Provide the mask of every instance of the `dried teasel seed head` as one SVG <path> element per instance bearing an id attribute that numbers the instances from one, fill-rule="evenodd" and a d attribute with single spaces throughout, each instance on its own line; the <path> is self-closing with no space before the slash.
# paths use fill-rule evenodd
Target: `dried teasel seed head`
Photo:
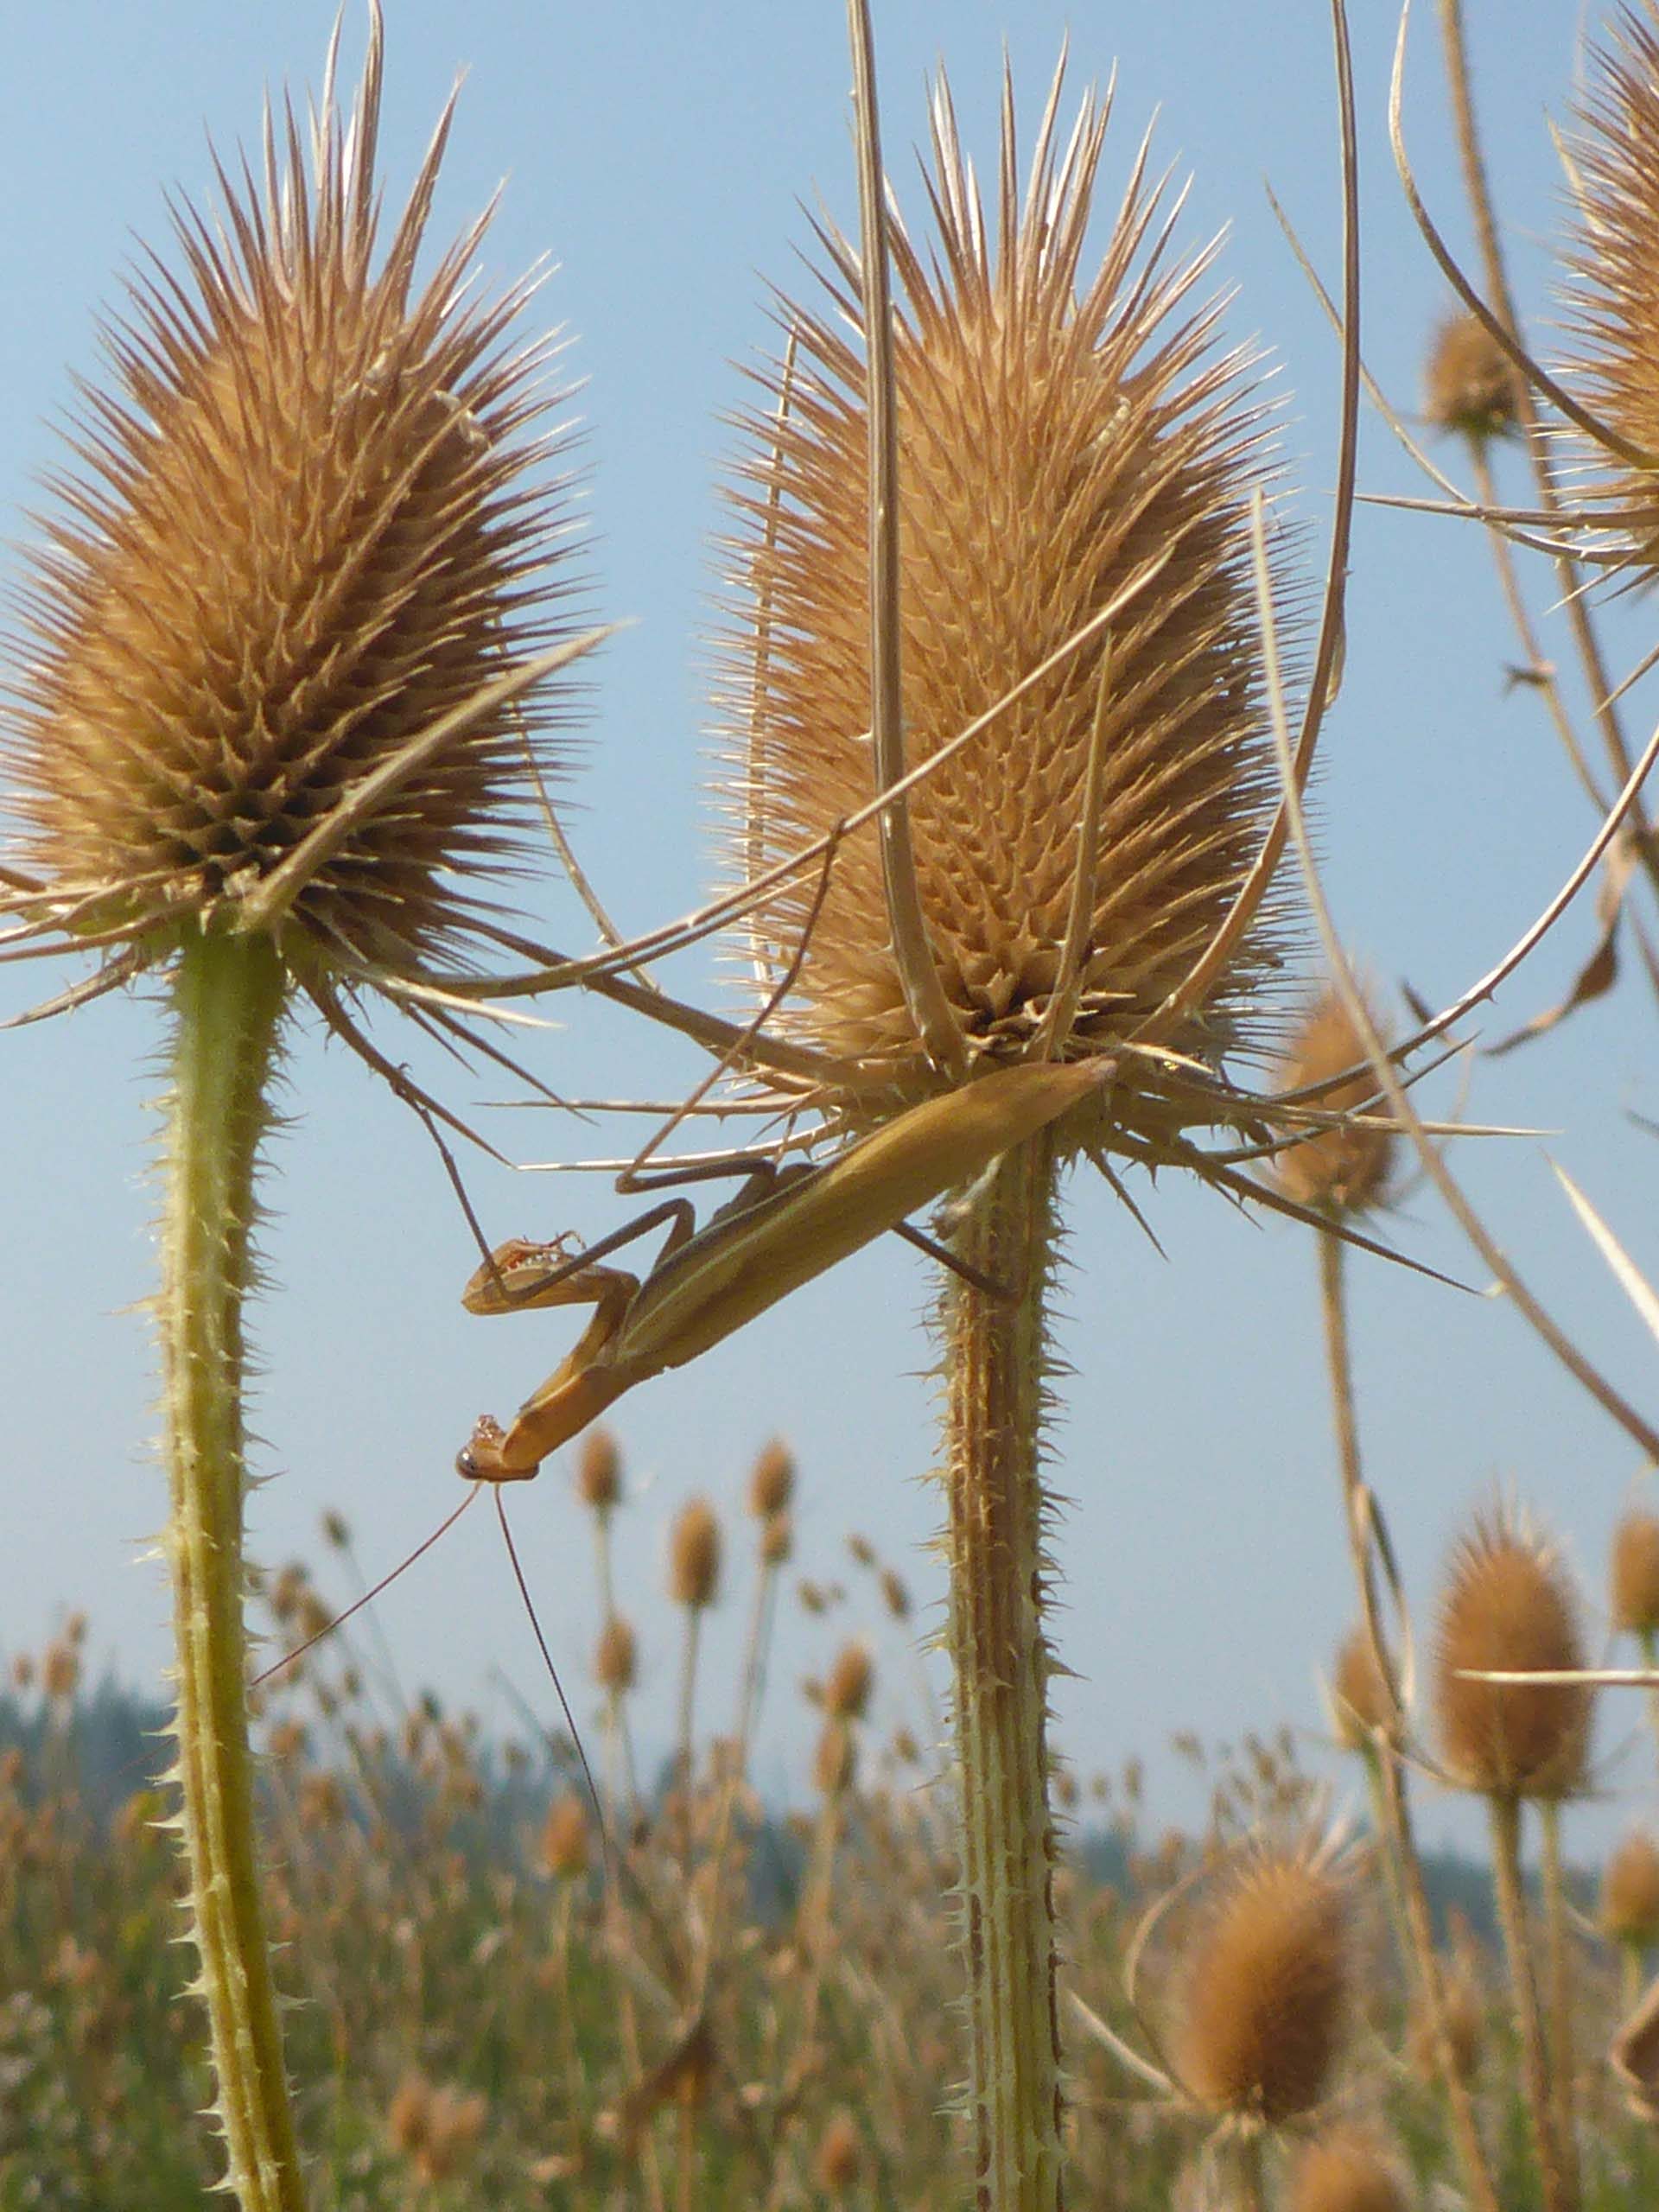
<path id="1" fill-rule="evenodd" d="M 594 1678 L 602 1688 L 613 1695 L 625 1694 L 634 1688 L 637 1672 L 637 1644 L 633 1629 L 625 1618 L 613 1614 L 604 1623 L 596 1643 L 593 1664 Z"/>
<path id="2" fill-rule="evenodd" d="M 1346 2126 L 1309 2142 L 1298 2154 L 1291 2169 L 1286 2212 L 1407 2212 L 1408 2201 L 1399 2171 L 1374 2136 L 1363 2127 Z"/>
<path id="3" fill-rule="evenodd" d="M 892 1567 L 883 1567 L 880 1572 L 879 1584 L 884 1603 L 893 1619 L 903 1620 L 908 1618 L 912 1609 L 912 1603 L 908 1588 L 900 1576 Z"/>
<path id="4" fill-rule="evenodd" d="M 796 1464 L 792 1454 L 780 1440 L 773 1439 L 760 1452 L 751 1471 L 747 1501 L 749 1513 L 764 1522 L 787 1510 L 792 1500 L 796 1478 Z"/>
<path id="5" fill-rule="evenodd" d="M 794 1542 L 793 1516 L 786 1511 L 769 1515 L 762 1524 L 760 1548 L 761 1560 L 766 1567 L 776 1567 L 786 1564 L 792 1555 Z"/>
<path id="6" fill-rule="evenodd" d="M 719 1522 L 709 1501 L 700 1497 L 689 1500 L 677 1515 L 670 1535 L 668 1590 L 672 1601 L 696 1611 L 713 1605 L 717 1596 L 721 1558 L 721 1534 Z"/>
<path id="7" fill-rule="evenodd" d="M 620 1447 L 613 1434 L 607 1428 L 592 1428 L 584 1438 L 577 1456 L 575 1481 L 577 1493 L 582 1502 L 597 1513 L 608 1513 L 620 1502 L 622 1466 Z"/>
<path id="8" fill-rule="evenodd" d="M 1646 578 L 1659 566 L 1659 482 L 1652 457 L 1659 456 L 1659 359 L 1652 335 L 1659 321 L 1659 245 L 1656 245 L 1654 179 L 1659 172 L 1659 22 L 1650 8 L 1623 10 L 1596 58 L 1591 86 L 1572 147 L 1577 228 L 1567 249 L 1568 372 L 1576 395 L 1618 435 L 1644 456 L 1641 467 L 1610 454 L 1598 481 L 1580 493 L 1589 519 L 1601 503 L 1611 508 L 1605 527 L 1630 564 Z"/>
<path id="9" fill-rule="evenodd" d="M 856 1745 L 851 1727 L 842 1719 L 830 1718 L 819 1735 L 815 1753 L 813 1776 L 815 1787 L 823 1797 L 840 1797 L 852 1788 L 856 1770 Z"/>
<path id="10" fill-rule="evenodd" d="M 375 161 L 382 85 L 378 10 L 361 92 L 348 122 L 327 96 L 313 137 L 293 117 L 268 117 L 265 162 L 219 167 L 219 208 L 176 216 L 177 276 L 156 261 L 130 280 L 125 315 L 104 332 L 114 385 L 88 396 L 68 478 L 22 597 L 26 629 L 3 739 L 22 827 L 20 867 L 73 904 L 72 930 L 120 933 L 142 961 L 167 957 L 188 929 L 257 930 L 275 938 L 299 981 L 464 954 L 495 918 L 490 884 L 517 870 L 537 833 L 524 778 L 526 735 L 541 750 L 570 701 L 532 693 L 444 727 L 518 663 L 567 638 L 562 593 L 531 588 L 563 546 L 560 496 L 537 474 L 561 434 L 527 436 L 550 404 L 539 382 L 549 353 L 510 337 L 527 288 L 487 301 L 467 283 L 486 221 L 475 222 L 416 280 L 451 116 L 446 108 L 404 212 L 383 242 Z"/>
<path id="11" fill-rule="evenodd" d="M 1290 1144 L 1275 1158 L 1274 1174 L 1281 1187 L 1298 1203 L 1337 1213 L 1355 1213 L 1385 1203 L 1396 1142 L 1390 1128 L 1351 1123 L 1322 1129 Z M 1366 1065 L 1366 1052 L 1349 1011 L 1333 985 L 1322 990 L 1306 1010 L 1280 1067 L 1278 1089 L 1294 1091 L 1319 1084 L 1318 1095 L 1306 1103 L 1323 1113 L 1363 1113 L 1369 1122 L 1387 1110 L 1376 1097 L 1376 1082 Z M 1362 1071 L 1339 1082 L 1331 1080 L 1357 1065 Z"/>
<path id="12" fill-rule="evenodd" d="M 869 1650 L 862 1643 L 850 1642 L 842 1646 L 823 1684 L 822 1696 L 823 1709 L 833 1719 L 852 1721 L 861 1720 L 865 1716 L 874 1683 L 874 1664 Z"/>
<path id="13" fill-rule="evenodd" d="M 1451 2066 L 1458 2081 L 1471 2083 L 1479 2069 L 1487 2038 L 1487 2006 L 1474 1961 L 1462 1955 L 1442 1968 L 1446 2026 Z M 1427 2004 L 1420 2000 L 1412 2010 L 1407 2041 L 1407 2056 L 1414 2072 L 1427 2083 L 1437 2082 L 1440 2071 L 1433 2021 Z"/>
<path id="14" fill-rule="evenodd" d="M 538 1859 L 543 1872 L 556 1879 L 576 1878 L 587 1873 L 590 1861 L 589 1833 L 587 1807 L 575 1793 L 567 1793 L 556 1799 L 547 1811 L 538 1840 Z"/>
<path id="15" fill-rule="evenodd" d="M 1659 1516 L 1635 1508 L 1622 1516 L 1614 1531 L 1610 1567 L 1610 1611 L 1614 1627 L 1642 1637 L 1659 1632 Z"/>
<path id="16" fill-rule="evenodd" d="M 1320 2100 L 1338 2053 L 1351 1978 L 1348 1884 L 1341 1874 L 1305 1851 L 1253 1853 L 1221 1878 L 1221 1886 L 1185 1961 L 1176 2044 L 1176 2069 L 1196 2101 L 1221 2113 L 1275 2126 L 1306 2113 Z"/>
<path id="17" fill-rule="evenodd" d="M 1650 1834 L 1637 1830 L 1627 1834 L 1611 1853 L 1603 1872 L 1597 1915 L 1601 1930 L 1610 1942 L 1645 1949 L 1659 1942 L 1659 1844 Z"/>
<path id="18" fill-rule="evenodd" d="M 855 2188 L 861 2176 L 864 2164 L 862 2144 L 858 2126 L 850 2113 L 843 2109 L 832 2115 L 820 2137 L 814 2163 L 816 2177 L 819 2189 L 833 2199 Z"/>
<path id="19" fill-rule="evenodd" d="M 49 1644 L 42 1655 L 40 1676 L 42 1693 L 49 1701 L 66 1704 L 73 1699 L 80 1681 L 81 1662 L 75 1646 L 65 1638 L 59 1638 Z"/>
<path id="20" fill-rule="evenodd" d="M 1109 638 L 1096 634 L 908 798 L 919 905 L 944 998 L 977 1064 L 1025 1056 L 1056 998 L 1084 836 L 1093 875 L 1076 1002 L 1062 998 L 1062 1057 L 1106 1052 L 1182 983 L 1244 886 L 1275 795 L 1250 568 L 1250 495 L 1273 480 L 1265 412 L 1245 356 L 1215 351 L 1217 308 L 1192 299 L 1205 257 L 1153 278 L 1149 264 L 1169 251 L 1161 189 L 1133 186 L 1095 273 L 1082 261 L 1107 116 L 1089 99 L 1071 138 L 1054 137 L 1058 80 L 1022 194 L 1012 124 L 1003 136 L 998 220 L 986 221 L 943 80 L 932 102 L 931 239 L 893 232 L 903 730 L 912 766 L 938 751 L 1136 583 Z M 777 404 L 748 419 L 731 550 L 742 594 L 727 642 L 721 714 L 730 734 L 734 865 L 747 880 L 872 798 L 867 383 L 857 252 L 824 228 L 826 311 L 782 302 L 793 359 L 763 378 Z M 861 836 L 841 846 L 827 885 L 791 885 L 751 925 L 753 947 L 778 975 L 806 939 L 802 973 L 778 1015 L 799 1041 L 889 1077 L 901 1096 L 933 1081 L 893 950 L 877 842 Z M 1239 1041 L 1277 955 L 1277 909 L 1258 912 L 1182 1037 L 1205 1059 Z M 1103 775 L 1097 817 L 1084 827 L 1084 797 L 1097 709 Z M 1113 1112 L 1132 1120 L 1143 1063 L 1121 1069 Z"/>
<path id="21" fill-rule="evenodd" d="M 1435 1644 L 1434 1705 L 1443 1764 L 1462 1787 L 1491 1796 L 1555 1799 L 1573 1794 L 1583 1785 L 1593 1699 L 1589 1686 L 1502 1684 L 1468 1679 L 1466 1670 L 1578 1669 L 1585 1665 L 1578 1600 L 1566 1567 L 1553 1547 L 1504 1503 L 1479 1514 L 1454 1551 L 1440 1607 Z"/>
<path id="22" fill-rule="evenodd" d="M 1339 1648 L 1331 1685 L 1330 1705 L 1335 1732 L 1344 1747 L 1353 1751 L 1370 1748 L 1376 1732 L 1389 1732 L 1394 1723 L 1393 1704 L 1367 1629 L 1363 1623 L 1350 1632 Z"/>
<path id="23" fill-rule="evenodd" d="M 1513 434 L 1517 423 L 1518 373 L 1507 354 L 1478 317 L 1466 310 L 1449 316 L 1439 327 L 1432 342 L 1424 373 L 1424 415 L 1432 425 L 1445 431 L 1458 432 L 1478 442 Z"/>

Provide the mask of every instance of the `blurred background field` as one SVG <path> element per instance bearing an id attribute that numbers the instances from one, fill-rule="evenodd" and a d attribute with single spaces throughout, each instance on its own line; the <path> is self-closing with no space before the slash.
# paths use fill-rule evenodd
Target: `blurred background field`
<path id="1" fill-rule="evenodd" d="M 316 2201 L 320 2207 L 847 2206 L 918 2212 L 959 2205 L 950 1814 L 905 1569 L 860 1534 L 795 1553 L 791 1516 L 811 1502 L 775 1450 L 750 1475 L 747 1512 L 671 1530 L 667 1580 L 604 1595 L 601 1568 L 574 1573 L 559 1601 L 580 1613 L 591 1661 L 566 1687 L 610 1815 L 611 1861 L 549 1682 L 525 1673 L 499 1688 L 515 1725 L 491 1731 L 433 1694 L 361 1612 L 261 1692 L 270 1904 Z M 1341 1986 L 1308 2102 L 1272 2134 L 1272 2176 L 1294 2212 L 1449 2204 L 1455 2179 L 1427 2037 L 1393 1938 L 1389 1882 L 1367 1840 L 1363 1758 L 1348 1751 L 1333 1927 L 1315 1931 L 1313 1961 L 1255 1963 L 1266 2006 L 1207 2027 L 1192 2015 L 1216 1977 L 1212 1920 L 1236 1872 L 1278 1854 L 1295 1868 L 1338 1808 L 1306 1769 L 1354 1729 L 1338 1707 L 1329 1738 L 1307 1742 L 1272 1720 L 1227 1747 L 1184 1735 L 1163 1748 L 1209 1804 L 1201 1823 L 1167 1826 L 1134 1758 L 1110 1773 L 1058 1772 L 1065 1985 L 1147 2068 L 1211 2073 L 1162 2091 L 1069 2012 L 1072 2203 L 1117 2212 L 1229 2205 L 1228 2064 L 1301 2097 L 1298 2023 L 1331 1975 Z M 0 1729 L 0 2206 L 71 2212 L 205 2204 L 200 2020 L 176 1990 L 175 1857 L 158 1823 L 161 1707 L 131 1687 L 85 1675 L 94 1629 L 72 1614 L 43 1650 L 13 1656 Z M 1571 1848 L 1573 2056 L 1586 2212 L 1625 2212 L 1659 2190 L 1659 2134 L 1627 2104 L 1605 2056 L 1659 1933 L 1659 1839 L 1625 1845 L 1624 1874 Z M 1539 2203 L 1489 1876 L 1474 1857 L 1432 1853 L 1426 1869 L 1458 2044 L 1506 2212 Z M 689 1789 L 677 1758 L 632 1771 L 637 1620 L 651 1616 L 676 1656 L 651 1695 L 680 1704 L 689 1632 L 714 1605 L 740 1623 L 744 1666 L 694 1674 Z M 264 1577 L 257 1610 L 273 1655 L 313 1635 L 359 1587 L 351 1529 L 330 1514 L 312 1554 Z M 811 1785 L 788 1802 L 758 1790 L 747 1765 L 757 1705 L 810 1749 Z M 600 1535 L 631 1514 L 626 1466 L 607 1438 L 585 1454 L 568 1509 Z M 1651 1796 L 1645 1734 L 1597 1779 L 1621 1822 Z M 773 1615 L 785 1617 L 818 1663 L 805 1679 L 773 1665 Z M 1632 1704 L 1606 1714 L 1605 1751 L 1640 1719 Z"/>

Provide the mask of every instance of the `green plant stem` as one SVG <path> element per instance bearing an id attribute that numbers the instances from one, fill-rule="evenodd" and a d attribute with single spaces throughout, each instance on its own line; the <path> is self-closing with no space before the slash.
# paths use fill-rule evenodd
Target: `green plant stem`
<path id="1" fill-rule="evenodd" d="M 1052 1662 L 1041 1615 L 1048 1574 L 1039 1443 L 1047 1385 L 1045 1309 L 1056 1234 L 1052 1143 L 1046 1133 L 1006 1155 L 965 1200 L 950 1242 L 957 1255 L 1017 1295 L 993 1296 L 954 1276 L 945 1287 L 944 1316 L 949 1597 L 946 1628 L 960 1795 L 962 1946 L 966 1977 L 976 2212 L 1058 2212 L 1063 2202 L 1060 2074 L 1052 1874 L 1056 1845 L 1047 1794 L 1047 1687 Z"/>
<path id="2" fill-rule="evenodd" d="M 1580 2192 L 1576 2128 L 1575 2051 L 1573 2023 L 1573 1990 L 1568 1909 L 1560 1846 L 1559 1802 L 1549 1800 L 1541 1804 L 1541 1865 L 1548 1989 L 1549 2048 L 1557 2136 L 1569 2199 L 1575 2204 Z"/>
<path id="3" fill-rule="evenodd" d="M 1401 1877 L 1402 1900 L 1416 1965 L 1421 1998 L 1429 2018 L 1438 2071 L 1468 2203 L 1474 2212 L 1501 2212 L 1496 2189 L 1488 2166 L 1468 2086 L 1458 2070 L 1451 2033 L 1445 1985 L 1434 1945 L 1432 1916 L 1405 1786 L 1402 1764 L 1392 1747 L 1384 1747 L 1378 1770 L 1388 1844 Z"/>
<path id="4" fill-rule="evenodd" d="M 1512 1796 L 1493 1796 L 1488 1799 L 1498 1915 L 1504 1943 L 1522 2054 L 1524 2083 L 1537 2147 L 1544 2212 L 1573 2212 L 1573 2202 L 1558 2142 L 1548 2050 L 1535 1983 L 1520 1859 L 1521 1802 Z"/>
<path id="5" fill-rule="evenodd" d="M 189 1888 L 188 1907 L 208 2012 L 217 2105 L 227 2149 L 226 2186 L 245 2212 L 302 2212 L 304 2196 L 286 2077 L 261 1891 L 245 1696 L 244 1302 L 252 1281 L 253 1180 L 285 988 L 282 964 L 268 940 L 196 935 L 182 950 L 174 977 L 175 1029 L 168 1135 L 158 1324 L 163 1360 L 170 1513 L 164 1542 L 174 1587 L 180 1789 Z"/>

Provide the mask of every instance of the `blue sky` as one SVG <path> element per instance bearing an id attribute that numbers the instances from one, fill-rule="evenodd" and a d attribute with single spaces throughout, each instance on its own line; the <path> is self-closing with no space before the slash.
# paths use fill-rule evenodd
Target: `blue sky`
<path id="1" fill-rule="evenodd" d="M 766 284 L 796 283 L 814 200 L 852 222 L 847 61 L 838 6 L 407 7 L 390 0 L 384 175 L 396 203 L 458 68 L 467 72 L 433 235 L 456 229 L 506 180 L 481 274 L 494 287 L 552 257 L 527 328 L 563 324 L 582 421 L 595 609 L 633 625 L 605 652 L 570 820 L 582 855 L 625 927 L 641 928 L 696 905 L 712 877 L 704 679 L 719 480 L 747 363 L 770 343 Z M 1307 1239 L 1166 1179 L 1144 1198 L 1169 1257 L 1160 1261 L 1106 1192 L 1077 1179 L 1062 1351 L 1075 1369 L 1055 1439 L 1065 1588 L 1059 1736 L 1086 1770 L 1144 1753 L 1160 1809 L 1190 1819 L 1202 1806 L 1166 1738 L 1320 1725 L 1315 1679 L 1350 1616 Z M 165 1659 L 160 1572 L 134 1562 L 162 1513 L 143 1299 L 150 1283 L 157 1006 L 142 995 L 3 1039 L 11 1162 L 0 1204 L 10 1286 L 0 1361 L 12 1471 L 0 1499 L 0 1641 L 35 1648 L 69 1604 L 91 1612 L 92 1656 L 142 1681 Z M 251 1508 L 255 1556 L 312 1553 L 324 1507 L 346 1512 L 366 1561 L 388 1564 L 454 1502 L 454 1453 L 479 1409 L 512 1408 L 570 1341 L 557 1315 L 484 1326 L 459 1309 L 470 1242 L 423 1137 L 359 1069 L 298 1029 L 268 1193 L 271 1295 L 259 1315 L 263 1487 Z M 1370 507 L 1355 537 L 1346 678 L 1319 778 L 1320 840 L 1340 926 L 1372 972 L 1442 1001 L 1491 963 L 1554 890 L 1592 829 L 1530 696 L 1503 685 L 1512 650 L 1478 534 Z M 927 72 L 946 59 L 969 144 L 989 162 L 1004 41 L 1031 121 L 1069 28 L 1074 92 L 1119 67 L 1106 205 L 1155 112 L 1158 153 L 1194 180 L 1184 236 L 1232 226 L 1218 275 L 1237 292 L 1228 328 L 1272 347 L 1311 566 L 1329 515 L 1337 357 L 1265 200 L 1268 177 L 1323 268 L 1336 260 L 1335 159 L 1328 31 L 1319 13 L 1199 4 L 1088 11 L 902 0 L 877 16 L 888 162 L 911 206 Z M 99 373 L 92 327 L 137 238 L 166 247 L 166 194 L 208 195 L 209 152 L 254 137 L 264 88 L 316 84 L 333 10 L 310 1 L 109 10 L 80 0 L 14 24 L 1 107 L 8 313 L 0 329 L 0 491 L 17 542 L 79 375 Z M 676 1629 L 660 1597 L 662 1527 L 694 1489 L 734 1510 L 753 1455 L 776 1432 L 799 1456 L 801 1571 L 850 1580 L 842 1534 L 869 1534 L 926 1601 L 938 1598 L 925 1264 L 889 1239 L 691 1369 L 625 1400 L 616 1421 L 632 1484 L 620 1576 L 645 1647 L 648 1713 L 667 1726 Z M 1634 1452 L 1544 1358 L 1504 1307 L 1366 1263 L 1351 1269 L 1363 1441 L 1424 1624 L 1446 1541 L 1496 1479 L 1511 1480 L 1558 1532 L 1598 1597 L 1609 1529 L 1638 1471 Z M 1543 1046 L 1478 1070 L 1471 1113 L 1535 1127 L 1654 1271 L 1656 1152 L 1626 1109 L 1659 1115 L 1654 1003 L 1636 976 Z M 1523 300 L 1544 319 L 1561 199 L 1547 124 L 1571 105 L 1572 10 L 1476 10 L 1478 83 Z M 1468 1186 L 1557 1311 L 1645 1407 L 1655 1407 L 1653 1350 L 1571 1223 L 1536 1141 L 1460 1147 Z M 542 1698 L 490 1525 L 479 1513 L 383 1604 L 403 1677 L 487 1704 L 493 1666 Z M 1446 302 L 1389 172 L 1382 120 L 1392 28 L 1366 9 L 1356 27 L 1362 116 L 1368 363 L 1400 404 L 1414 408 L 1426 337 Z M 513 1503 L 530 1573 L 579 1712 L 595 1612 L 585 1530 L 557 1463 Z M 689 1056 L 577 1003 L 527 1049 L 567 1090 L 676 1092 L 696 1072 Z M 494 1177 L 479 1169 L 474 1196 L 493 1235 L 612 1225 L 619 1204 L 600 1182 Z M 809 1756 L 793 1689 L 869 1605 L 823 1622 L 787 1617 L 762 1761 L 781 1787 Z M 1428 24 L 1411 72 L 1410 131 L 1429 199 L 1465 238 Z M 1557 995 L 1589 944 L 1588 916 L 1571 920 L 1488 1018 L 1495 1036 Z M 485 1116 L 525 1160 L 614 1149 L 616 1138 L 531 1112 Z M 1423 1193 L 1399 1217 L 1406 1249 L 1472 1282 L 1479 1269 Z M 716 1723 L 733 1694 L 747 1563 L 740 1542 L 708 1676 Z M 1361 459 L 1367 489 L 1420 488 L 1373 417 Z M 541 913 L 563 942 L 584 935 L 570 899 L 550 885 Z M 720 988 L 712 961 L 689 959 L 671 979 L 691 996 Z M 1611 630 L 1620 666 L 1643 649 L 1640 608 Z M 448 1073 L 447 1096 L 475 1103 L 501 1089 Z M 8 1006 L 45 985 L 38 970 L 5 980 Z M 890 1644 L 892 1714 L 912 1675 Z M 1427 1829 L 1456 1830 L 1453 1808 L 1432 1803 Z M 1640 1753 L 1614 1779 L 1640 1796 Z"/>

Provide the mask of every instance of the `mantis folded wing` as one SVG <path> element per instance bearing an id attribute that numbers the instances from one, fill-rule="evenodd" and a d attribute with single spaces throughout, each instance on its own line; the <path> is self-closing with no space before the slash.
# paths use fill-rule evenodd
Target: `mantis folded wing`
<path id="1" fill-rule="evenodd" d="M 503 1481 L 531 1478 L 545 1455 L 578 1433 L 623 1392 L 662 1370 L 687 1363 L 787 1295 L 952 1188 L 973 1179 L 999 1157 L 1109 1085 L 1115 1070 L 1109 1059 L 1069 1064 L 1034 1063 L 1003 1068 L 900 1114 L 821 1166 L 796 1167 L 765 1182 L 754 1179 L 698 1232 L 687 1200 L 674 1201 L 645 1221 L 673 1220 L 658 1263 L 645 1279 L 572 1255 L 563 1237 L 548 1244 L 512 1239 L 475 1271 L 462 1296 L 468 1311 L 492 1315 L 531 1306 L 593 1303 L 594 1317 L 572 1352 L 505 1427 L 484 1415 L 456 1464 L 467 1478 Z"/>

